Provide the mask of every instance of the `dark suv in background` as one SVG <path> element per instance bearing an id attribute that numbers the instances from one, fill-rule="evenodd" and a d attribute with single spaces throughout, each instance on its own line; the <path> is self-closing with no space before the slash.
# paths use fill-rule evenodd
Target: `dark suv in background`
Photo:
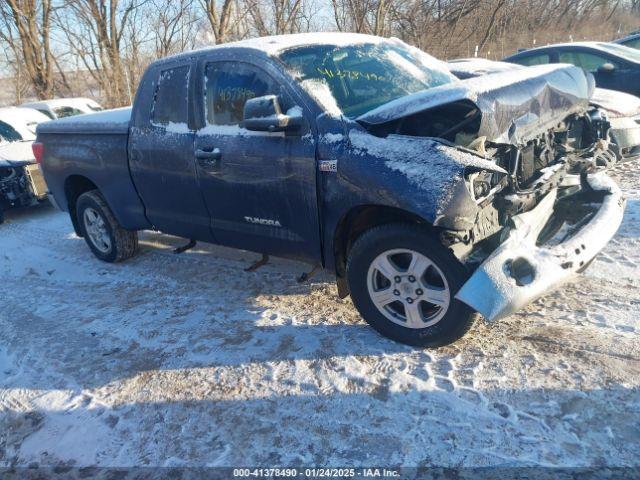
<path id="1" fill-rule="evenodd" d="M 558 44 L 526 50 L 505 58 L 503 61 L 529 66 L 553 63 L 567 63 L 580 67 L 594 76 L 597 87 L 620 91 L 640 96 L 640 51 L 619 44 L 600 42 L 574 42 L 576 43 Z"/>

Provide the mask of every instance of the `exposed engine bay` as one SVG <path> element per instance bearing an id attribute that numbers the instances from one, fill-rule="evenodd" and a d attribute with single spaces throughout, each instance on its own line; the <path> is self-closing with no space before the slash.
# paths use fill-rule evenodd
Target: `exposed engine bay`
<path id="1" fill-rule="evenodd" d="M 615 233 L 622 220 L 624 200 L 617 186 L 604 172 L 616 162 L 616 153 L 607 140 L 610 124 L 602 112 L 593 108 L 583 114 L 573 114 L 551 129 L 519 145 L 504 145 L 494 144 L 464 129 L 455 132 L 454 143 L 462 148 L 471 149 L 494 161 L 509 174 L 482 171 L 470 172 L 467 178 L 470 193 L 478 205 L 474 227 L 470 232 L 443 231 L 441 238 L 475 272 L 456 296 L 490 319 L 506 316 L 547 292 L 551 286 L 567 280 L 574 274 L 586 269 L 594 257 Z"/>
<path id="2" fill-rule="evenodd" d="M 617 186 L 604 172 L 616 162 L 616 153 L 607 140 L 610 123 L 601 111 L 591 108 L 583 114 L 572 114 L 554 127 L 518 145 L 494 143 L 476 135 L 479 113 L 471 109 L 463 120 L 452 126 L 441 117 L 441 134 L 458 148 L 472 151 L 493 161 L 507 173 L 469 169 L 466 173 L 467 188 L 478 209 L 459 209 L 448 214 L 474 216 L 473 227 L 465 231 L 442 230 L 441 239 L 474 273 L 456 296 L 490 320 L 507 316 L 548 291 L 551 287 L 569 279 L 574 274 L 584 270 L 615 233 L 622 220 L 624 200 Z M 433 119 L 427 133 L 436 135 L 437 120 Z M 414 128 L 424 123 L 406 123 L 412 126 L 411 135 L 422 134 Z M 408 134 L 399 123 L 400 134 Z"/>
<path id="3" fill-rule="evenodd" d="M 508 174 L 469 169 L 466 176 L 470 193 L 477 206 L 477 211 L 459 212 L 449 212 L 456 216 L 477 214 L 472 231 L 459 231 L 448 229 L 442 232 L 443 242 L 450 246 L 461 244 L 470 247 L 486 239 L 503 228 L 512 216 L 532 210 L 546 194 L 559 187 L 568 175 L 579 175 L 610 167 L 616 162 L 616 153 L 606 139 L 610 124 L 605 115 L 598 109 L 592 107 L 585 113 L 571 115 L 547 131 L 516 145 L 492 142 L 484 136 L 478 136 L 482 113 L 471 101 L 460 101 L 424 111 L 392 121 L 369 127 L 371 132 L 379 136 L 398 135 L 439 138 L 458 148 L 474 153 L 492 161 Z M 576 193 L 577 187 L 562 191 L 561 197 Z M 457 253 L 464 258 L 468 257 L 462 248 Z"/>
<path id="4" fill-rule="evenodd" d="M 497 165 L 508 171 L 507 175 L 491 172 L 471 172 L 468 176 L 469 189 L 480 210 L 476 227 L 469 234 L 468 240 L 471 245 L 481 242 L 508 225 L 513 216 L 527 212 L 535 208 L 546 195 L 558 189 L 557 211 L 570 201 L 579 203 L 585 194 L 580 185 L 564 185 L 568 177 L 580 178 L 615 164 L 616 155 L 606 139 L 609 126 L 607 119 L 595 108 L 583 114 L 571 115 L 558 125 L 521 145 L 496 145 L 467 131 L 458 131 L 455 135 L 455 143 L 469 149 L 473 149 L 487 158 L 493 159 Z M 562 228 L 565 222 L 549 222 L 542 239 L 549 239 L 554 228 Z M 492 220 L 492 225 L 487 225 L 487 219 Z M 579 219 L 574 218 L 575 225 L 579 224 Z"/>

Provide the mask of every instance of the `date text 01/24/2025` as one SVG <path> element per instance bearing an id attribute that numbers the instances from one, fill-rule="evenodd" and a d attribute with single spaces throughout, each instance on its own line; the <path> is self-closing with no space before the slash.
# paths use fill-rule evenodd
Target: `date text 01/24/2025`
<path id="1" fill-rule="evenodd" d="M 302 469 L 292 468 L 240 468 L 232 470 L 235 478 L 243 477 L 270 478 L 274 477 L 287 478 L 355 478 L 359 477 L 364 478 L 399 478 L 400 472 L 394 469 L 380 468 L 321 468 L 315 467 Z"/>

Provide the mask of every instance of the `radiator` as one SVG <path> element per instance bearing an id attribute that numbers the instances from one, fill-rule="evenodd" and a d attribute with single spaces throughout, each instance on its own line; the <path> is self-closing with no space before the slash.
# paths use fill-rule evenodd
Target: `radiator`
<path id="1" fill-rule="evenodd" d="M 30 184 L 31 189 L 34 195 L 38 199 L 42 199 L 46 197 L 47 191 L 47 186 L 43 175 L 39 165 L 35 164 L 31 164 L 24 167 Z"/>

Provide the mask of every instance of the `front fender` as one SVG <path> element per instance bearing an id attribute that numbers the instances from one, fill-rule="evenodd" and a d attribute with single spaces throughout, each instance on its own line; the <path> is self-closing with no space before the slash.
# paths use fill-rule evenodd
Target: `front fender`
<path id="1" fill-rule="evenodd" d="M 469 151 L 465 151 L 438 139 L 397 135 L 390 135 L 384 138 L 376 137 L 365 132 L 352 130 L 349 136 L 352 160 L 341 171 L 341 175 L 353 182 L 365 181 L 374 185 L 383 195 L 388 204 L 418 214 L 433 225 L 454 229 L 471 229 L 477 208 L 466 186 L 464 175 L 466 169 L 471 168 L 506 173 L 500 166 Z"/>
<path id="2" fill-rule="evenodd" d="M 323 253 L 324 265 L 329 267 L 335 264 L 333 245 L 334 232 L 347 212 L 362 205 L 374 205 L 394 208 L 433 226 L 451 228 L 459 223 L 460 213 L 476 208 L 465 185 L 464 170 L 470 167 L 500 172 L 505 172 L 493 162 L 433 138 L 392 135 L 382 138 L 370 134 L 357 123 L 346 121 L 342 128 L 320 129 L 318 145 L 320 198 L 323 235 Z M 475 219 L 475 210 L 469 217 Z"/>

